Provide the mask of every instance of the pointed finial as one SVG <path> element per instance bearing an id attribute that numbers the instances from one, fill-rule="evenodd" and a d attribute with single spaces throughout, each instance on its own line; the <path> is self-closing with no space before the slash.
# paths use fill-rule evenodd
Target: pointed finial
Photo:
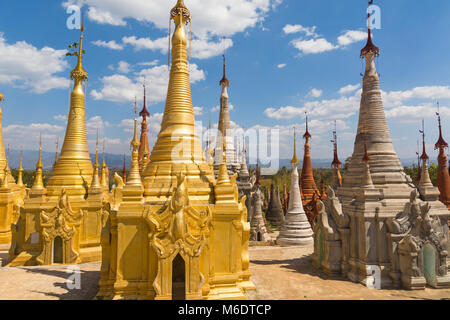
<path id="1" fill-rule="evenodd" d="M 305 113 L 306 119 L 306 129 L 305 133 L 303 137 L 306 139 L 307 139 L 311 138 L 311 134 L 309 132 L 308 116 L 307 112 L 305 112 Z"/>
<path id="2" fill-rule="evenodd" d="M 435 149 L 446 148 L 448 148 L 449 145 L 448 144 L 444 139 L 442 133 L 442 127 L 440 113 L 440 107 L 439 102 L 437 102 L 437 106 L 438 110 L 436 113 L 437 117 L 438 117 L 439 133 L 439 138 L 436 144 L 435 145 Z"/>
<path id="3" fill-rule="evenodd" d="M 17 184 L 20 188 L 21 187 L 24 185 L 23 182 L 23 171 L 24 171 L 22 166 L 23 156 L 23 151 L 21 147 L 20 159 L 19 162 L 18 175 Z"/>
<path id="4" fill-rule="evenodd" d="M 56 148 L 55 157 L 53 165 L 53 168 L 55 168 L 58 158 L 59 142 L 59 136 L 55 142 Z"/>
<path id="5" fill-rule="evenodd" d="M 294 148 L 293 157 L 291 161 L 291 163 L 293 166 L 297 166 L 300 163 L 297 157 L 296 144 L 296 129 L 294 125 Z"/>
<path id="6" fill-rule="evenodd" d="M 178 16 L 182 15 L 186 20 L 186 22 L 190 21 L 191 19 L 190 11 L 189 11 L 185 5 L 183 0 L 178 0 L 177 3 L 174 8 L 173 7 L 170 13 L 170 18 L 173 19 Z"/>
<path id="7" fill-rule="evenodd" d="M 5 100 L 5 96 L 1 93 L 0 94 L 0 102 L 1 102 Z"/>
<path id="8" fill-rule="evenodd" d="M 78 52 L 74 54 L 67 54 L 70 55 L 76 55 L 77 57 L 77 63 L 76 67 L 72 70 L 71 75 L 71 79 L 73 79 L 79 81 L 87 80 L 88 76 L 87 72 L 83 69 L 82 62 L 82 57 L 85 52 L 83 49 L 83 34 L 85 30 L 84 21 L 84 15 L 82 18 L 82 24 L 80 30 L 80 40 L 78 46 Z"/>
<path id="9" fill-rule="evenodd" d="M 368 39 L 366 45 L 361 51 L 361 57 L 364 58 L 368 53 L 372 53 L 376 56 L 379 56 L 380 54 L 380 49 L 376 46 L 373 43 L 372 39 L 372 35 L 370 23 L 370 20 L 371 16 L 369 12 L 367 17 L 368 21 Z M 369 6 L 373 4 L 373 0 L 372 0 L 369 2 Z"/>
<path id="10" fill-rule="evenodd" d="M 229 86 L 229 82 L 226 76 L 226 59 L 224 54 L 222 55 L 223 59 L 223 77 L 220 82 L 219 84 L 222 86 L 228 87 Z"/>
<path id="11" fill-rule="evenodd" d="M 330 141 L 333 143 L 334 158 L 333 159 L 332 165 L 335 166 L 339 167 L 342 163 L 340 161 L 338 157 L 338 153 L 337 134 L 337 122 L 335 119 L 334 124 L 333 138 L 334 139 Z"/>
<path id="12" fill-rule="evenodd" d="M 426 161 L 429 159 L 429 158 L 426 152 L 425 136 L 424 121 L 423 119 L 422 122 L 422 130 L 419 130 L 419 131 L 422 135 L 422 143 L 423 147 L 422 154 L 420 158 L 421 160 Z"/>
<path id="13" fill-rule="evenodd" d="M 140 116 L 145 120 L 146 120 L 146 118 L 150 116 L 150 114 L 147 109 L 147 105 L 146 100 L 147 102 L 146 95 L 146 80 L 144 77 L 144 82 L 143 87 L 144 91 L 143 104 L 143 108 L 139 115 Z"/>

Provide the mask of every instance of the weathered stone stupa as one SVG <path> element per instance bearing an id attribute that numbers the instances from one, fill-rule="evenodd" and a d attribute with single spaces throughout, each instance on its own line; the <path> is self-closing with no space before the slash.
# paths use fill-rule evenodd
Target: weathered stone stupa
<path id="1" fill-rule="evenodd" d="M 342 187 L 337 189 L 337 195 L 329 188 L 327 200 L 319 205 L 319 221 L 315 228 L 315 250 L 313 259 L 315 265 L 330 273 L 341 273 L 352 281 L 382 288 L 403 286 L 407 288 L 423 289 L 426 284 L 437 287 L 448 286 L 447 265 L 446 267 L 448 230 L 447 223 L 449 212 L 446 207 L 435 199 L 427 186 L 427 193 L 418 197 L 418 193 L 409 177 L 404 173 L 402 165 L 393 147 L 384 112 L 379 84 L 379 77 L 376 71 L 374 59 L 379 55 L 379 48 L 373 44 L 369 28 L 367 45 L 361 50 L 361 55 L 366 61 L 366 68 L 364 77 L 358 128 L 353 154 Z M 425 197 L 427 203 L 422 202 Z"/>
<path id="2" fill-rule="evenodd" d="M 246 197 L 246 201 L 245 201 L 247 209 L 250 210 L 250 202 L 253 185 L 250 178 L 250 174 L 248 170 L 246 158 L 246 151 L 244 147 L 242 154 L 241 165 L 238 175 L 237 180 L 237 184 L 239 192 L 239 199 L 241 199 L 245 196 Z"/>
<path id="3" fill-rule="evenodd" d="M 170 20 L 175 22 L 175 30 L 171 39 L 172 64 L 170 74 L 167 98 L 160 133 L 151 154 L 150 160 L 143 173 L 143 183 L 139 174 L 138 154 L 139 142 L 136 131 L 136 119 L 131 168 L 119 205 L 109 207 L 107 220 L 102 231 L 102 245 L 103 251 L 99 299 L 154 299 L 158 300 L 177 299 L 245 299 L 244 292 L 255 288 L 250 279 L 248 249 L 250 228 L 243 199 L 239 203 L 236 176 L 228 176 L 226 151 L 224 152 L 216 181 L 212 167 L 205 162 L 205 157 L 196 130 L 189 78 L 187 39 L 184 27 L 191 21 L 190 11 L 186 7 L 183 0 L 179 0 L 170 13 Z"/>
<path id="4" fill-rule="evenodd" d="M 299 177 L 297 167 L 299 163 L 296 152 L 296 143 L 295 132 L 294 134 L 294 155 L 291 162 L 292 166 L 290 194 L 289 201 L 289 206 L 284 223 L 276 240 L 276 244 L 289 246 L 296 245 L 306 245 L 314 243 L 312 237 L 313 233 L 309 222 L 303 209 L 299 186 Z"/>
<path id="5" fill-rule="evenodd" d="M 220 81 L 220 85 L 222 88 L 220 99 L 220 111 L 215 152 L 215 164 L 214 168 L 217 176 L 219 167 L 222 162 L 222 144 L 222 137 L 225 136 L 225 143 L 226 147 L 229 176 L 238 173 L 241 165 L 236 152 L 234 141 L 234 137 L 232 133 L 230 120 L 228 88 L 230 83 L 226 76 L 226 71 L 225 56 L 223 56 L 223 77 Z"/>
<path id="6" fill-rule="evenodd" d="M 75 46 L 76 52 L 70 54 L 77 57 L 78 62 L 71 75 L 74 85 L 71 95 L 70 108 L 64 142 L 52 175 L 44 187 L 42 180 L 42 164 L 40 154 L 37 165 L 36 178 L 30 193 L 30 197 L 25 202 L 17 223 L 13 226 L 14 230 L 13 239 L 10 251 L 10 266 L 62 264 L 72 264 L 82 262 L 97 261 L 101 260 L 100 234 L 102 225 L 104 188 L 99 187 L 98 176 L 98 163 L 96 159 L 96 171 L 93 168 L 89 154 L 86 133 L 86 116 L 85 95 L 82 84 L 87 80 L 88 76 L 82 65 L 84 23 L 81 28 L 80 42 Z"/>
<path id="7" fill-rule="evenodd" d="M 272 182 L 270 189 L 270 197 L 267 211 L 265 217 L 266 219 L 273 227 L 278 228 L 282 226 L 284 222 L 284 215 L 283 210 L 281 204 L 280 196 L 278 186 L 277 186 L 273 183 Z"/>
<path id="8" fill-rule="evenodd" d="M 309 131 L 308 124 L 308 117 L 306 117 L 306 130 L 304 136 L 303 136 L 305 140 L 303 166 L 301 174 L 300 184 L 300 188 L 302 199 L 303 207 L 310 223 L 312 225 L 317 214 L 315 202 L 315 197 L 319 196 L 319 191 L 316 185 L 314 178 L 311 160 L 310 151 L 310 143 L 311 135 Z"/>
<path id="9" fill-rule="evenodd" d="M 269 235 L 263 215 L 262 216 L 263 210 L 263 204 L 262 193 L 260 188 L 258 185 L 257 190 L 253 192 L 251 199 L 251 205 L 250 207 L 252 211 L 251 215 L 250 230 L 250 241 L 265 242 L 269 242 L 271 239 Z"/>
<path id="10" fill-rule="evenodd" d="M 437 182 L 437 186 L 440 192 L 439 200 L 445 204 L 450 211 L 450 176 L 449 171 L 447 167 L 447 158 L 445 153 L 445 149 L 448 148 L 448 143 L 444 140 L 442 132 L 442 127 L 440 115 L 438 112 L 439 134 L 439 138 L 434 148 L 439 150 L 438 163 Z"/>

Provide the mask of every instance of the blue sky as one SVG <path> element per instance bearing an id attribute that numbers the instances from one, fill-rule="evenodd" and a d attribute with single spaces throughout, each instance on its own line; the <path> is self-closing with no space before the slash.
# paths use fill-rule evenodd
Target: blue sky
<path id="1" fill-rule="evenodd" d="M 359 53 L 365 42 L 367 1 L 357 0 L 335 1 L 329 0 L 184 0 L 192 15 L 193 49 L 191 68 L 192 96 L 198 120 L 206 127 L 210 116 L 214 123 L 218 121 L 219 81 L 222 76 L 222 52 L 227 56 L 227 75 L 230 81 L 231 118 L 235 127 L 250 128 L 279 128 L 281 137 L 280 158 L 290 158 L 292 149 L 291 132 L 294 125 L 303 131 L 305 109 L 311 114 L 312 158 L 331 158 L 332 150 L 331 140 L 334 120 L 338 120 L 339 152 L 342 159 L 351 155 L 357 122 L 363 66 Z M 89 74 L 87 97 L 88 137 L 90 148 L 94 147 L 97 127 L 101 137 L 107 137 L 107 151 L 111 153 L 129 153 L 132 124 L 132 107 L 135 94 L 141 104 L 143 78 L 147 79 L 151 114 L 150 137 L 153 144 L 159 129 L 167 86 L 167 48 L 168 12 L 176 0 L 87 0 L 84 67 Z M 44 150 L 53 151 L 56 138 L 63 140 L 70 95 L 68 76 L 75 63 L 74 58 L 64 56 L 67 45 L 79 39 L 79 31 L 66 28 L 67 5 L 84 3 L 82 1 L 29 0 L 25 1 L 1 1 L 0 6 L 2 17 L 0 27 L 0 90 L 7 98 L 3 115 L 4 142 L 15 149 L 37 149 L 39 131 L 43 133 Z M 377 63 L 389 125 L 396 150 L 402 158 L 414 157 L 422 118 L 425 118 L 429 156 L 436 159 L 437 153 L 431 149 L 437 139 L 436 100 L 440 101 L 445 138 L 450 141 L 450 62 L 446 56 L 449 51 L 450 5 L 449 0 L 420 1 L 375 1 L 381 8 L 382 30 L 374 30 L 374 41 L 382 51 Z"/>

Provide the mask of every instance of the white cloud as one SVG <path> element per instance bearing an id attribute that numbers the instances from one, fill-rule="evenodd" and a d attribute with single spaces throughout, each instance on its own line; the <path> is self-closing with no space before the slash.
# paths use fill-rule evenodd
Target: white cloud
<path id="1" fill-rule="evenodd" d="M 338 46 L 336 46 L 326 40 L 327 39 L 321 38 L 317 38 L 319 39 L 312 39 L 308 40 L 298 39 L 291 41 L 291 44 L 303 54 L 314 54 L 321 53 L 334 50 L 338 48 Z"/>
<path id="2" fill-rule="evenodd" d="M 124 46 L 123 45 L 118 43 L 114 40 L 108 41 L 108 42 L 100 40 L 97 40 L 92 42 L 96 46 L 108 48 L 112 50 L 123 50 Z"/>
<path id="3" fill-rule="evenodd" d="M 131 65 L 128 63 L 124 61 L 120 61 L 118 64 L 117 71 L 121 73 L 129 73 L 131 70 Z"/>
<path id="4" fill-rule="evenodd" d="M 142 70 L 134 74 L 134 78 L 119 74 L 115 74 L 110 76 L 106 76 L 101 79 L 103 86 L 101 90 L 91 90 L 91 96 L 96 100 L 103 100 L 115 102 L 130 102 L 134 101 L 134 97 L 141 94 L 144 79 L 148 82 L 149 102 L 160 102 L 166 99 L 169 77 L 169 72 L 166 65 L 162 65 L 151 68 Z M 190 82 L 195 83 L 205 79 L 205 74 L 203 70 L 199 69 L 196 64 L 190 64 Z"/>
<path id="5" fill-rule="evenodd" d="M 316 31 L 317 26 L 309 27 L 305 27 L 301 25 L 292 25 L 288 24 L 283 28 L 283 32 L 286 34 L 303 33 L 308 37 L 316 37 L 318 36 L 315 31 Z"/>
<path id="6" fill-rule="evenodd" d="M 39 145 L 39 138 L 42 133 L 43 149 L 46 150 L 54 150 L 54 143 L 59 138 L 61 139 L 60 135 L 64 133 L 64 127 L 58 125 L 54 125 L 46 123 L 34 123 L 27 125 L 15 124 L 7 126 L 3 130 L 6 145 L 7 143 L 24 149 L 25 150 L 36 150 Z"/>
<path id="7" fill-rule="evenodd" d="M 300 116 L 304 114 L 304 109 L 291 106 L 284 106 L 286 107 L 274 108 L 269 108 L 264 111 L 264 114 L 268 117 L 272 119 L 276 119 L 278 120 L 285 119 L 289 119 Z"/>
<path id="8" fill-rule="evenodd" d="M 322 96 L 323 92 L 323 90 L 319 90 L 319 89 L 314 88 L 307 94 L 307 98 L 308 97 L 318 98 Z"/>
<path id="9" fill-rule="evenodd" d="M 147 62 L 143 62 L 137 63 L 137 65 L 142 66 L 157 66 L 159 64 L 159 60 L 152 60 L 154 61 Z"/>
<path id="10" fill-rule="evenodd" d="M 340 95 L 344 95 L 352 93 L 357 90 L 360 89 L 361 85 L 358 83 L 359 84 L 352 85 L 348 85 L 341 88 L 338 92 Z"/>
<path id="11" fill-rule="evenodd" d="M 337 40 L 340 47 L 341 46 L 342 47 L 350 45 L 350 44 L 364 40 L 366 40 L 368 36 L 367 32 L 365 32 L 357 30 L 347 30 L 343 35 L 339 36 Z"/>
<path id="12" fill-rule="evenodd" d="M 282 69 L 286 67 L 288 65 L 284 63 L 283 64 L 279 64 L 278 63 L 277 68 Z"/>
<path id="13" fill-rule="evenodd" d="M 49 47 L 45 47 L 39 49 L 24 41 L 20 41 L 13 44 L 8 44 L 2 33 L 0 33 L 0 83 L 10 85 L 15 87 L 28 88 L 34 93 L 43 94 L 50 90 L 55 89 L 68 88 L 69 85 L 68 74 L 64 77 L 57 76 L 57 74 L 67 69 L 69 65 L 65 59 L 66 50 L 57 50 Z"/>
<path id="14" fill-rule="evenodd" d="M 194 115 L 197 116 L 201 116 L 203 113 L 203 107 L 194 107 Z"/>
<path id="15" fill-rule="evenodd" d="M 288 24 L 283 28 L 284 34 L 291 34 L 302 33 L 301 37 L 291 41 L 290 44 L 300 51 L 301 54 L 317 54 L 344 48 L 353 43 L 367 39 L 367 33 L 359 30 L 347 30 L 342 35 L 337 38 L 336 44 L 334 44 L 323 37 L 316 33 L 317 26 L 309 27 L 305 27 L 301 25 L 292 25 Z"/>
<path id="16" fill-rule="evenodd" d="M 421 87 L 416 87 L 410 90 L 400 91 L 383 92 L 383 100 L 385 103 L 385 107 L 388 108 L 395 106 L 400 106 L 406 101 L 413 99 L 426 99 L 430 100 L 441 99 L 441 100 L 450 99 L 450 86 L 423 86 Z"/>
<path id="17" fill-rule="evenodd" d="M 66 116 L 68 115 L 56 115 L 52 118 L 56 121 L 59 121 L 66 122 L 68 117 Z"/>
<path id="18" fill-rule="evenodd" d="M 233 45 L 231 37 L 237 33 L 243 32 L 258 25 L 262 27 L 262 23 L 266 15 L 283 1 L 281 0 L 190 0 L 187 5 L 192 14 L 193 49 L 193 57 L 203 59 L 220 54 L 225 50 Z M 88 8 L 88 18 L 100 24 L 108 24 L 116 26 L 127 26 L 127 19 L 134 19 L 140 22 L 150 22 L 159 29 L 167 30 L 169 12 L 174 5 L 176 1 L 158 0 L 149 1 L 143 0 L 129 0 L 125 2 L 120 0 L 85 0 Z M 147 38 L 125 37 L 123 41 L 141 48 L 161 51 L 163 53 L 167 53 L 167 37 L 151 40 Z M 62 3 L 64 7 L 73 4 L 83 5 L 83 0 L 68 0 Z"/>
<path id="19" fill-rule="evenodd" d="M 98 129 L 99 134 L 104 134 L 104 129 L 109 126 L 109 123 L 103 120 L 101 116 L 96 116 L 89 118 L 86 122 L 87 134 L 96 134 Z"/>
<path id="20" fill-rule="evenodd" d="M 192 18 L 192 29 L 195 34 L 201 38 L 216 36 L 231 36 L 237 33 L 242 32 L 249 28 L 256 26 L 258 22 L 262 22 L 269 11 L 282 2 L 278 0 L 211 0 L 207 1 L 201 0 L 191 0 L 186 4 L 191 12 Z M 88 15 L 91 20 L 104 24 L 109 24 L 117 26 L 124 26 L 127 24 L 126 19 L 130 18 L 142 22 L 149 22 L 154 24 L 157 28 L 167 30 L 169 10 L 174 6 L 175 1 L 159 0 L 145 1 L 147 0 L 129 0 L 125 2 L 120 0 L 87 0 L 86 3 L 89 7 Z M 77 0 L 68 0 L 62 4 L 66 7 L 71 4 L 76 4 L 80 5 L 85 1 Z"/>
<path id="21" fill-rule="evenodd" d="M 210 112 L 218 112 L 220 110 L 220 106 L 219 105 L 210 109 Z M 234 109 L 234 105 L 232 104 L 228 104 L 229 111 L 233 111 Z"/>
<path id="22" fill-rule="evenodd" d="M 226 38 L 220 39 L 216 41 L 212 41 L 205 39 L 199 39 L 197 38 L 192 40 L 192 49 L 191 54 L 192 58 L 203 59 L 207 59 L 221 54 L 234 45 L 232 39 Z M 122 39 L 123 43 L 133 46 L 137 50 L 143 50 L 143 49 L 155 51 L 160 51 L 161 54 L 167 54 L 168 50 L 168 37 L 159 38 L 155 40 L 151 40 L 150 38 L 137 38 L 134 36 L 129 37 L 125 37 Z"/>
<path id="23" fill-rule="evenodd" d="M 398 122 L 406 123 L 413 122 L 417 122 L 422 119 L 436 119 L 436 106 L 430 103 L 417 106 L 399 106 L 385 111 L 387 119 L 394 119 Z M 440 113 L 442 117 L 450 117 L 450 107 L 440 107 Z"/>

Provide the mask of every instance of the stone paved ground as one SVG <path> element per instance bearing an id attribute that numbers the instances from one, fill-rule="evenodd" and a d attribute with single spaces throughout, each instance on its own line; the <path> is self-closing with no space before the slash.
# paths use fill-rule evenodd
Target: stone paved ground
<path id="1" fill-rule="evenodd" d="M 361 285 L 349 282 L 337 277 L 330 277 L 314 269 L 311 264 L 310 254 L 312 253 L 312 247 L 301 248 L 297 247 L 282 248 L 278 247 L 251 247 L 250 251 L 252 279 L 257 287 L 256 292 L 247 293 L 249 299 L 350 299 L 354 300 L 365 299 L 450 299 L 450 289 L 427 289 L 423 291 L 381 290 L 371 290 Z M 8 268 L 0 268 L 0 299 L 33 299 L 37 300 L 54 299 L 72 300 L 77 299 L 93 299 L 98 291 L 98 285 L 100 264 L 84 264 L 79 266 L 81 271 L 81 290 L 68 290 L 66 283 L 67 279 L 71 274 L 67 273 L 67 266 Z M 0 252 L 0 257 L 5 255 Z"/>

